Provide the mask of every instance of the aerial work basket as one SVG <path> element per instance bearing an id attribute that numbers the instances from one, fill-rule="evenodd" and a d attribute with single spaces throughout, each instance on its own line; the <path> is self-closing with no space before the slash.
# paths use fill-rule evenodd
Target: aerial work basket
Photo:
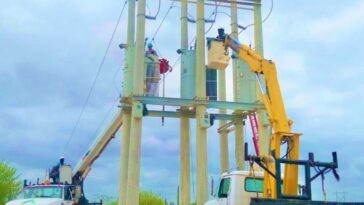
<path id="1" fill-rule="evenodd" d="M 228 65 L 230 59 L 228 50 L 226 50 L 223 44 L 223 40 L 218 39 L 214 38 L 207 38 L 208 54 L 208 67 L 211 69 L 225 70 Z"/>

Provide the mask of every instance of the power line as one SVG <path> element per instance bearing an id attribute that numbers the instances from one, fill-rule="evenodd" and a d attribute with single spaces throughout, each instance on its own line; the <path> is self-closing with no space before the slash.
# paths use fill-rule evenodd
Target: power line
<path id="1" fill-rule="evenodd" d="M 159 14 L 161 6 L 161 0 L 159 0 L 158 9 L 155 15 L 153 16 L 147 16 L 145 17 L 151 19 L 155 20 Z M 146 6 L 149 12 L 150 15 L 151 13 L 151 11 L 147 3 L 146 2 Z"/>
<path id="2" fill-rule="evenodd" d="M 218 5 L 216 0 L 214 1 L 215 3 L 215 8 L 213 12 L 211 14 L 209 18 L 213 15 L 215 14 L 213 22 L 210 26 L 206 32 L 205 30 L 205 34 L 206 34 L 211 30 L 214 25 L 216 21 L 218 9 Z"/>
<path id="3" fill-rule="evenodd" d="M 86 107 L 89 101 L 91 95 L 93 91 L 105 61 L 107 55 L 111 46 L 111 44 L 115 35 L 116 31 L 118 27 L 123 13 L 127 4 L 127 0 L 126 0 L 119 15 L 118 19 L 110 39 L 106 50 L 100 64 L 99 65 L 98 69 L 93 81 L 86 98 L 85 103 L 84 103 L 80 113 L 74 126 L 62 152 L 62 155 L 64 155 L 67 148 L 75 132 L 82 117 Z"/>
<path id="4" fill-rule="evenodd" d="M 174 0 L 171 2 L 171 4 L 169 8 L 166 13 L 161 22 L 157 28 L 152 38 L 152 40 L 153 42 L 155 38 L 164 22 L 168 15 L 171 10 L 172 9 L 175 2 Z"/>
<path id="5" fill-rule="evenodd" d="M 270 17 L 273 10 L 274 4 L 274 0 L 271 0 L 271 6 L 270 10 L 267 15 L 262 21 L 262 24 Z M 240 34 L 245 30 L 250 27 L 256 24 L 252 23 L 250 24 L 249 24 L 245 26 L 240 26 L 239 24 L 239 28 L 243 29 L 238 33 Z"/>

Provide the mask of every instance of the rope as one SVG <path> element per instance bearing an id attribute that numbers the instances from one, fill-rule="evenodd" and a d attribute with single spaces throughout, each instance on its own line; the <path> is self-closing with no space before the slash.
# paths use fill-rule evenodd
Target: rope
<path id="1" fill-rule="evenodd" d="M 324 197 L 324 201 L 327 202 L 327 195 L 325 190 L 325 186 L 324 182 L 325 178 L 324 174 L 321 174 L 322 188 L 323 195 Z"/>
<path id="2" fill-rule="evenodd" d="M 256 198 L 259 198 L 258 188 L 257 186 L 255 174 L 255 171 L 253 167 L 254 166 L 254 162 L 251 160 L 249 161 L 250 171 L 250 176 L 252 172 L 254 183 L 256 195 Z"/>
<path id="3" fill-rule="evenodd" d="M 116 31 L 118 27 L 125 8 L 127 4 L 127 0 L 126 0 L 119 15 L 118 19 L 110 39 L 106 50 L 100 64 L 99 65 L 98 69 L 93 81 L 82 108 L 80 113 L 76 121 L 75 125 L 72 130 L 70 136 L 67 141 L 63 149 L 62 154 L 63 155 L 65 154 L 66 148 L 67 150 L 69 144 L 71 141 L 82 117 L 86 107 L 88 103 L 95 86 L 98 78 L 102 69 L 107 55 L 111 46 L 111 44 L 115 35 Z"/>

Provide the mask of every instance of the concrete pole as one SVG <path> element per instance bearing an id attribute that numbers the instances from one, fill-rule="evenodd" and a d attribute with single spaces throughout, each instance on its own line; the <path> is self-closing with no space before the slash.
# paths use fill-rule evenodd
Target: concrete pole
<path id="1" fill-rule="evenodd" d="M 180 195 L 179 199 L 180 201 L 179 205 L 190 205 L 190 146 L 189 125 L 189 118 L 183 115 L 182 114 L 181 121 L 181 125 L 180 123 L 181 131 L 180 152 L 180 190 L 179 188 Z"/>
<path id="2" fill-rule="evenodd" d="M 121 147 L 120 177 L 119 182 L 120 180 L 119 189 L 119 198 L 118 205 L 126 205 L 127 187 L 128 168 L 129 156 L 130 135 L 131 121 L 131 115 L 130 111 L 122 110 L 123 114 L 122 138 Z M 128 0 L 128 16 L 127 39 L 127 44 L 125 70 L 123 78 L 124 88 L 123 95 L 124 97 L 129 96 L 132 92 L 132 73 L 134 60 L 134 56 L 130 55 L 132 53 L 131 49 L 133 46 L 135 39 L 135 0 Z"/>
<path id="3" fill-rule="evenodd" d="M 237 5 L 236 0 L 231 0 L 231 11 L 230 9 L 231 15 L 231 36 L 237 39 L 238 39 L 238 24 L 237 9 Z M 237 76 L 237 61 L 236 59 L 232 59 L 233 67 L 232 66 L 233 82 L 233 98 L 236 103 L 238 95 Z"/>
<path id="4" fill-rule="evenodd" d="M 244 153 L 243 124 L 242 120 L 238 120 L 240 121 L 235 123 L 235 154 L 236 166 L 240 169 L 244 169 L 244 163 L 245 165 L 244 157 Z M 238 39 L 238 24 L 237 5 L 236 0 L 232 0 L 231 7 L 231 34 L 234 38 Z M 233 59 L 233 79 L 234 87 L 233 85 L 234 93 L 234 99 L 235 103 L 237 101 L 240 89 L 238 89 L 238 59 Z"/>
<path id="5" fill-rule="evenodd" d="M 196 167 L 197 176 L 196 182 L 197 186 L 196 188 L 197 192 L 196 201 L 197 205 L 201 205 L 208 200 L 208 188 L 207 153 L 207 129 L 203 125 L 202 121 L 206 112 L 206 105 L 197 105 L 196 108 L 196 159 L 197 166 Z M 196 99 L 206 99 L 206 79 L 205 56 L 205 33 L 204 10 L 204 0 L 197 0 L 197 8 L 196 35 Z"/>
<path id="6" fill-rule="evenodd" d="M 261 6 L 261 0 L 255 0 L 254 9 L 254 31 L 255 49 L 260 55 L 264 55 L 263 44 L 263 36 L 262 25 Z"/>
<path id="7" fill-rule="evenodd" d="M 228 131 L 224 129 L 219 132 L 220 153 L 220 172 L 221 174 L 229 170 L 229 157 L 228 136 Z M 218 96 L 220 101 L 226 101 L 226 71 L 224 70 L 218 70 Z M 235 97 L 235 89 L 236 91 L 235 79 L 233 79 L 233 85 L 234 99 Z M 219 127 L 224 126 L 227 122 L 222 120 L 220 121 L 219 122 Z M 223 114 L 227 114 L 225 109 L 221 109 L 220 108 L 219 113 Z M 235 76 L 235 72 L 233 68 L 233 76 Z"/>
<path id="8" fill-rule="evenodd" d="M 236 135 L 235 142 L 235 151 L 236 165 L 240 171 L 245 169 L 244 152 L 244 145 L 243 147 L 244 141 L 243 127 L 244 125 L 242 119 L 241 119 L 235 122 L 235 137 Z"/>
<path id="9" fill-rule="evenodd" d="M 179 205 L 190 205 L 190 138 L 189 133 L 190 129 L 189 118 L 184 114 L 182 114 L 180 124 L 180 178 L 179 201 Z M 188 4 L 187 0 L 181 0 L 181 49 L 188 49 L 188 24 L 187 20 Z M 181 89 L 183 85 L 182 76 L 184 65 L 183 66 L 184 61 L 182 61 L 181 66 Z M 180 111 L 183 112 L 184 108 Z"/>
<path id="10" fill-rule="evenodd" d="M 229 170 L 229 162 L 228 135 L 228 131 L 224 129 L 220 131 L 219 135 L 220 151 L 220 172 L 221 174 Z M 225 70 L 219 70 L 218 73 L 218 83 L 219 93 L 218 93 L 220 102 L 221 101 L 226 101 L 226 75 Z M 226 124 L 227 122 L 222 120 L 218 122 L 220 127 Z M 221 109 L 220 108 L 219 113 L 223 114 L 227 114 L 225 109 Z"/>
<path id="11" fill-rule="evenodd" d="M 271 130 L 269 124 L 267 113 L 264 111 L 259 111 L 258 114 L 258 119 L 259 139 L 260 137 L 259 142 L 260 154 L 265 154 L 265 155 L 269 153 L 269 145 Z M 261 0 L 255 0 L 254 11 L 254 39 L 255 49 L 260 55 L 264 56 L 263 43 L 262 19 L 261 12 Z M 256 89 L 257 93 L 257 100 L 262 103 L 262 96 L 260 92 L 260 89 Z M 259 76 L 261 77 L 261 81 L 265 89 L 265 81 L 263 76 Z"/>
<path id="12" fill-rule="evenodd" d="M 129 158 L 127 188 L 128 186 L 126 205 L 139 205 L 139 195 L 140 189 L 139 185 L 140 175 L 141 148 L 141 140 L 142 122 L 142 118 L 138 118 L 135 114 L 137 113 L 133 111 L 132 112 L 131 130 L 130 145 Z M 135 62 L 135 66 L 133 75 L 133 94 L 139 96 L 143 95 L 144 75 L 144 49 L 145 27 L 145 0 L 138 0 L 137 21 L 136 41 Z M 133 102 L 134 105 L 139 102 Z"/>
<path id="13" fill-rule="evenodd" d="M 120 174 L 119 195 L 118 205 L 125 205 L 126 203 L 127 184 L 128 168 L 129 149 L 130 139 L 130 133 L 131 117 L 130 112 L 125 111 L 121 111 L 123 112 L 123 121 L 122 132 L 121 153 L 121 160 L 120 164 L 121 168 Z"/>

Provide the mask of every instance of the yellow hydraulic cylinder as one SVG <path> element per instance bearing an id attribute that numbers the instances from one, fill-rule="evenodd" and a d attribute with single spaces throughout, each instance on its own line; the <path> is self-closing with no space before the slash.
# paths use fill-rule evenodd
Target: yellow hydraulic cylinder
<path id="1" fill-rule="evenodd" d="M 203 205 L 208 199 L 208 192 L 207 157 L 207 138 L 206 127 L 203 122 L 206 112 L 206 105 L 197 105 L 196 108 L 196 160 L 197 165 L 196 168 L 197 175 L 196 178 L 196 188 L 197 192 L 196 201 L 197 205 Z M 204 7 L 204 0 L 197 0 L 197 8 L 196 35 L 196 99 L 206 99 L 206 85 L 205 50 L 205 30 Z"/>
<path id="2" fill-rule="evenodd" d="M 141 109 L 142 105 L 138 102 L 134 100 L 132 111 L 130 143 L 128 173 L 128 178 L 127 182 L 128 186 L 126 205 L 139 205 L 139 198 L 140 186 L 139 182 L 140 178 L 141 144 L 142 118 Z M 138 0 L 137 19 L 136 41 L 135 62 L 135 66 L 133 74 L 133 94 L 141 96 L 143 95 L 144 79 L 144 60 L 140 60 L 140 56 L 144 56 L 144 48 L 145 26 L 145 0 Z"/>

